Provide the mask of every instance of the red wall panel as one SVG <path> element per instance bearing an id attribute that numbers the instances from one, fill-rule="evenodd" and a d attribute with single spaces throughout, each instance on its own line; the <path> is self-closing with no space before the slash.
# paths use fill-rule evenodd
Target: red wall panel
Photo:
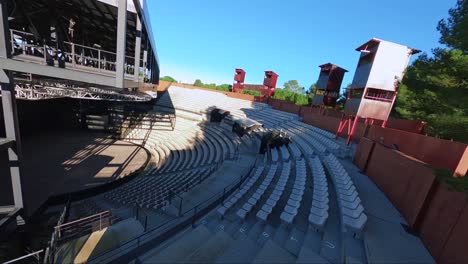
<path id="1" fill-rule="evenodd" d="M 468 204 L 466 203 L 460 215 L 456 224 L 451 232 L 443 251 L 441 255 L 438 259 L 438 263 L 468 263 L 468 251 L 467 247 L 468 241 Z"/>
<path id="2" fill-rule="evenodd" d="M 354 156 L 354 164 L 363 172 L 370 158 L 371 152 L 373 148 L 376 143 L 364 137 L 363 136 L 360 140 Z"/>
<path id="3" fill-rule="evenodd" d="M 445 168 L 454 171 L 457 167 L 468 146 L 463 143 L 440 139 L 399 130 L 372 126 L 369 131 L 367 137 L 372 140 L 379 142 L 382 140 L 385 145 L 389 146 L 395 144 L 397 145 L 400 151 L 404 153 L 431 165 L 433 168 Z"/>
<path id="4" fill-rule="evenodd" d="M 460 214 L 467 203 L 467 195 L 459 192 L 449 191 L 445 185 L 438 185 L 427 207 L 427 211 L 424 216 L 419 229 L 420 237 L 428 249 L 435 258 L 439 259 L 449 238 L 451 231 L 459 220 Z"/>
<path id="5" fill-rule="evenodd" d="M 435 180 L 432 169 L 422 162 L 397 151 L 385 147 L 377 143 L 375 146 L 367 168 L 367 174 L 387 196 L 400 211 L 407 221 L 410 226 L 414 226 L 423 207 L 424 203 Z"/>

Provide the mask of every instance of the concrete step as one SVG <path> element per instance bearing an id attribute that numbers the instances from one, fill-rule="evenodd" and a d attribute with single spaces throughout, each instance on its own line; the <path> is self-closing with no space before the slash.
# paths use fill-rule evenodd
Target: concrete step
<path id="1" fill-rule="evenodd" d="M 325 263 L 329 263 L 328 261 L 323 258 L 317 253 L 307 247 L 303 246 L 300 251 L 296 261 L 296 263 L 319 263 L 323 264 Z"/>
<path id="2" fill-rule="evenodd" d="M 222 231 L 218 231 L 216 234 L 207 240 L 205 240 L 207 242 L 202 243 L 203 240 L 198 240 L 198 244 L 203 244 L 183 260 L 187 263 L 189 262 L 206 263 L 213 263 L 218 257 L 224 253 L 226 249 L 232 245 L 234 241 L 226 232 Z"/>
<path id="3" fill-rule="evenodd" d="M 295 256 L 298 256 L 303 244 L 305 235 L 304 232 L 303 232 L 296 228 L 293 228 L 289 236 L 284 245 L 284 248 L 288 251 Z"/>
<path id="4" fill-rule="evenodd" d="M 256 255 L 259 249 L 260 249 L 258 245 L 253 241 L 244 236 L 243 239 L 239 239 L 234 241 L 230 247 L 226 250 L 216 259 L 215 263 L 250 263 Z"/>
<path id="5" fill-rule="evenodd" d="M 178 240 L 174 241 L 164 248 L 157 250 L 155 250 L 155 254 L 143 257 L 141 260 L 142 263 L 166 263 L 187 262 L 183 260 L 198 248 L 202 242 L 208 240 L 213 234 L 204 225 L 200 225 L 200 226 L 181 236 Z"/>
<path id="6" fill-rule="evenodd" d="M 296 258 L 291 254 L 278 245 L 272 240 L 268 240 L 262 248 L 258 253 L 252 263 L 292 263 L 296 261 Z"/>

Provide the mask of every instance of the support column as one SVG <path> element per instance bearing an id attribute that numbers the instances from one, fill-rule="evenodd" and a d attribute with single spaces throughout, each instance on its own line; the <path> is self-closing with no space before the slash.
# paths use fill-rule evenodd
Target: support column
<path id="1" fill-rule="evenodd" d="M 8 58 L 10 56 L 11 52 L 11 45 L 12 45 L 9 41 L 11 40 L 10 35 L 8 24 L 7 4 L 7 0 L 0 0 L 0 57 L 4 58 Z"/>
<path id="2" fill-rule="evenodd" d="M 5 125 L 6 138 L 15 141 L 14 148 L 8 148 L 8 154 L 11 179 L 12 183 L 14 203 L 15 208 L 24 208 L 20 175 L 20 161 L 22 157 L 21 148 L 21 140 L 19 128 L 19 124 L 17 114 L 15 93 L 14 88 L 10 81 L 9 73 L 0 68 L 0 85 L 1 89 L 3 114 Z M 9 43 L 10 37 L 7 9 L 7 0 L 0 0 L 0 57 L 7 58 L 11 57 L 11 43 Z"/>
<path id="3" fill-rule="evenodd" d="M 145 49 L 143 53 L 143 65 L 144 71 L 145 77 L 148 72 L 147 60 L 148 54 L 147 50 Z"/>
<path id="4" fill-rule="evenodd" d="M 138 14 L 136 14 L 137 19 L 136 26 L 136 30 L 135 49 L 135 56 L 134 61 L 135 59 L 134 76 L 136 82 L 138 82 L 139 81 L 140 65 L 141 42 L 142 27 L 140 19 Z"/>
<path id="5" fill-rule="evenodd" d="M 117 35 L 116 66 L 116 80 L 115 84 L 117 88 L 124 88 L 124 80 L 125 70 L 124 63 L 125 65 L 126 37 L 127 15 L 127 0 L 118 0 L 118 10 L 117 31 Z"/>
<path id="6" fill-rule="evenodd" d="M 24 208 L 24 206 L 20 173 L 20 162 L 22 157 L 21 148 L 21 141 L 17 111 L 15 93 L 13 85 L 9 81 L 10 77 L 2 70 L 0 70 L 0 85 L 1 87 L 3 114 L 5 126 L 6 138 L 15 141 L 14 149 L 10 148 L 8 150 L 10 173 L 12 184 L 14 202 L 15 208 Z"/>

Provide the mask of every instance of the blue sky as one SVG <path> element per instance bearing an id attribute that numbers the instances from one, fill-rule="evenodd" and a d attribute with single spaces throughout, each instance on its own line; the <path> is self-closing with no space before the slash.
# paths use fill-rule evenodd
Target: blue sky
<path id="1" fill-rule="evenodd" d="M 258 84 L 263 82 L 264 70 L 272 70 L 279 74 L 278 88 L 285 82 L 294 79 L 307 88 L 317 80 L 319 72 L 318 65 L 330 62 L 349 70 L 341 86 L 345 86 L 352 81 L 359 54 L 355 48 L 374 37 L 406 45 L 430 53 L 431 49 L 438 46 L 439 34 L 436 29 L 438 20 L 448 17 L 448 9 L 455 6 L 456 0 L 330 0 L 326 1 L 306 0 L 239 0 L 235 1 L 219 0 L 147 0 L 155 40 L 160 61 L 161 76 L 169 75 L 182 82 L 191 83 L 198 78 L 205 83 L 233 83 L 234 68 L 243 68 L 247 73 L 245 83 Z"/>

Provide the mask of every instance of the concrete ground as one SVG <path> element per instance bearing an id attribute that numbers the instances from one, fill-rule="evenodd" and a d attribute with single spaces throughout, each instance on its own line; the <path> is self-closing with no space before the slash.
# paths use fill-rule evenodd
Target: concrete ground
<path id="1" fill-rule="evenodd" d="M 38 207 L 50 196 L 93 187 L 125 176 L 131 172 L 140 168 L 150 157 L 144 149 L 131 143 L 112 139 L 108 134 L 90 131 L 78 130 L 74 131 L 63 131 L 54 133 L 40 134 L 24 139 L 23 145 L 24 164 L 22 174 L 23 193 L 29 213 Z"/>

